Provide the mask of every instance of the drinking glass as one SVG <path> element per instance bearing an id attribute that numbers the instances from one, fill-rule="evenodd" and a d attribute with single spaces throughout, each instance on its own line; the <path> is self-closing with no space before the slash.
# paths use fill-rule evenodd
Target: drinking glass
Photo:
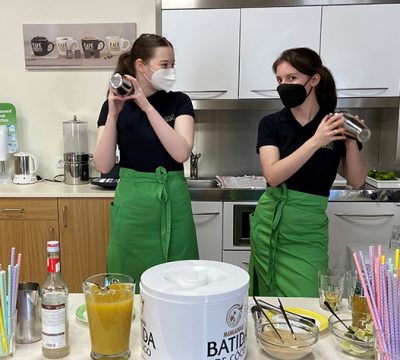
<path id="1" fill-rule="evenodd" d="M 83 286 L 88 319 L 91 342 L 91 359 L 128 359 L 130 355 L 129 340 L 131 327 L 135 284 L 133 278 L 127 275 L 114 273 L 106 273 L 93 276 L 84 281 Z"/>
<path id="2" fill-rule="evenodd" d="M 319 297 L 320 307 L 325 310 L 328 310 L 323 301 L 328 301 L 328 302 L 334 311 L 338 311 L 341 307 L 344 287 L 344 274 L 342 271 L 334 270 L 329 270 L 325 271 L 318 271 Z"/>
<path id="3" fill-rule="evenodd" d="M 352 301 L 356 286 L 358 279 L 358 275 L 357 270 L 350 270 L 345 273 L 345 290 L 344 295 L 346 296 L 347 294 L 348 302 L 348 310 L 352 310 Z"/>

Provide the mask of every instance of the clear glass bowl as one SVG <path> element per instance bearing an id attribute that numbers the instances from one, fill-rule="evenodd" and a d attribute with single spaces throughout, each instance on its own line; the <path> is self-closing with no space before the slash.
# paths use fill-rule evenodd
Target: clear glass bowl
<path id="1" fill-rule="evenodd" d="M 288 360 L 294 360 L 301 359 L 310 353 L 313 347 L 318 341 L 319 330 L 317 326 L 311 322 L 304 320 L 300 321 L 296 319 L 290 318 L 290 322 L 293 330 L 296 336 L 297 340 L 294 340 L 286 322 L 279 320 L 274 322 L 274 326 L 278 331 L 282 338 L 282 340 L 279 338 L 269 323 L 265 321 L 256 324 L 255 328 L 257 340 L 263 350 L 270 355 L 277 359 Z"/>
<path id="2" fill-rule="evenodd" d="M 341 351 L 355 357 L 367 359 L 370 358 L 374 358 L 374 340 L 372 336 L 363 335 L 362 331 L 358 334 L 353 335 L 349 334 L 348 330 L 344 327 L 342 323 L 333 316 L 330 316 L 329 321 L 329 331 L 333 338 L 335 342 Z M 349 328 L 352 324 L 352 319 L 346 318 L 342 319 L 342 320 Z M 364 337 L 364 341 L 360 340 Z"/>

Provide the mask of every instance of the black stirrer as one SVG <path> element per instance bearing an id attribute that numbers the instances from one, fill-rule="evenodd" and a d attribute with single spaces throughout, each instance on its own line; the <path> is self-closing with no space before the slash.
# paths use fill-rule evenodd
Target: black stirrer
<path id="1" fill-rule="evenodd" d="M 267 320 L 273 329 L 281 340 L 283 343 L 283 340 L 281 336 L 275 327 L 272 322 L 266 314 L 263 309 L 260 305 L 254 295 L 253 298 L 257 306 L 261 312 Z"/>

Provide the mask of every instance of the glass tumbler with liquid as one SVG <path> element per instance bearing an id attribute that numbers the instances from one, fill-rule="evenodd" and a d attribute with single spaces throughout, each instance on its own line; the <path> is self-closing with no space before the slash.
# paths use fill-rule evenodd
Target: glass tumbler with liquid
<path id="1" fill-rule="evenodd" d="M 121 360 L 130 358 L 130 349 L 129 342 L 134 301 L 134 290 L 135 286 L 134 279 L 128 275 L 112 273 L 105 273 L 92 276 L 84 281 L 83 285 L 89 328 L 91 343 L 91 351 L 90 355 L 92 359 L 117 359 Z"/>

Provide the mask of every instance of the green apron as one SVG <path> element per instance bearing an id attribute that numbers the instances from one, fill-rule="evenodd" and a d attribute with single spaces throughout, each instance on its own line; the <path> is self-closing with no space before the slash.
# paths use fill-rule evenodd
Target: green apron
<path id="1" fill-rule="evenodd" d="M 134 277 L 136 284 L 136 291 L 138 292 L 141 274 L 147 269 L 155 265 L 169 261 L 195 259 L 199 259 L 195 227 L 191 207 L 190 194 L 182 171 L 167 172 L 163 167 L 158 167 L 155 173 L 144 173 L 125 168 L 120 168 L 120 178 L 110 212 L 110 234 L 107 259 L 107 271 L 127 274 Z"/>
<path id="2" fill-rule="evenodd" d="M 327 268 L 328 262 L 328 221 L 326 210 L 328 198 L 287 189 L 285 183 L 279 187 L 268 187 L 261 197 L 254 212 L 250 215 L 251 239 L 251 253 L 249 270 L 250 276 L 250 295 L 263 296 L 318 297 L 318 282 L 317 278 L 318 270 Z"/>

